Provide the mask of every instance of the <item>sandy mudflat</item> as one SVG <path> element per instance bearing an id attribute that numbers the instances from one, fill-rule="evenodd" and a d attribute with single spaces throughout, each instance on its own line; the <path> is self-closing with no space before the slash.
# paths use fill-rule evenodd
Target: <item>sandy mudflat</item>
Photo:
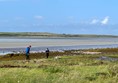
<path id="1" fill-rule="evenodd" d="M 48 46 L 70 46 L 85 45 L 105 45 L 114 44 L 118 44 L 118 41 L 111 41 L 113 40 L 108 41 L 104 41 L 104 39 L 99 41 L 97 40 L 63 40 L 59 39 L 61 40 L 46 40 L 32 41 L 0 41 L 0 48 L 10 48 L 23 47 L 27 47 L 28 45 L 32 45 L 32 47 Z"/>

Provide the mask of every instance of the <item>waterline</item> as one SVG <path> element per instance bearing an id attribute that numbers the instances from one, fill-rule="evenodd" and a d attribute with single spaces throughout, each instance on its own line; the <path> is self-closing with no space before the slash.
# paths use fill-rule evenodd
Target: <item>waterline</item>
<path id="1" fill-rule="evenodd" d="M 89 49 L 102 48 L 117 48 L 118 46 L 118 44 L 111 44 L 107 45 L 84 45 L 70 46 L 49 46 L 37 47 L 33 47 L 31 48 L 31 52 L 45 52 L 46 48 L 49 48 L 51 52 L 52 51 L 59 51 L 70 50 L 74 50 L 85 49 Z M 0 48 L 0 55 L 5 55 L 11 53 L 24 53 L 25 52 L 25 48 Z"/>

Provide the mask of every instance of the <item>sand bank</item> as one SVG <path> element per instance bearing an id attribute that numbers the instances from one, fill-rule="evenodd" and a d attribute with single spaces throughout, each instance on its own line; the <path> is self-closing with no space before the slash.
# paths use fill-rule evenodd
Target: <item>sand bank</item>
<path id="1" fill-rule="evenodd" d="M 11 48 L 24 47 L 22 48 L 29 46 L 27 45 L 32 45 L 34 47 L 39 47 L 42 46 L 40 47 L 47 46 L 69 46 L 84 45 L 107 45 L 114 44 L 118 44 L 118 41 L 107 41 L 101 40 L 103 41 L 93 40 L 44 40 L 40 41 L 0 41 L 0 48 Z"/>

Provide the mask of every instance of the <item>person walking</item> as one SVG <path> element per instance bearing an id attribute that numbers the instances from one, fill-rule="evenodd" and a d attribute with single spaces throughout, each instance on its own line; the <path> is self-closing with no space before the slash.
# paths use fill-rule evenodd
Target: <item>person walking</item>
<path id="1" fill-rule="evenodd" d="M 49 56 L 49 52 L 50 52 L 48 48 L 47 48 L 45 52 L 46 52 L 46 58 L 50 57 Z"/>
<path id="2" fill-rule="evenodd" d="M 31 58 L 29 57 L 31 45 L 29 45 L 26 49 L 26 60 L 29 60 Z"/>

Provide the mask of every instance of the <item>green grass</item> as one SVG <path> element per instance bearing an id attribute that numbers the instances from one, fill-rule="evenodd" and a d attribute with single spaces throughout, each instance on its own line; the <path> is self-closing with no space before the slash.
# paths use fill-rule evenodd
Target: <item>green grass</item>
<path id="1" fill-rule="evenodd" d="M 25 36 L 25 38 L 29 37 L 34 38 L 41 38 L 39 37 L 44 38 L 42 37 L 47 38 L 49 37 L 56 38 L 62 37 L 61 38 L 65 37 L 63 38 L 68 37 L 73 37 L 71 38 L 77 37 L 81 37 L 92 38 L 96 37 L 94 38 L 103 37 L 112 37 L 110 38 L 118 37 L 118 36 L 110 35 L 98 35 L 92 34 L 94 35 L 90 34 L 59 34 L 55 33 L 41 32 L 0 32 L 0 37 L 20 37 L 24 38 Z"/>
<path id="2" fill-rule="evenodd" d="M 115 57 L 117 58 L 118 54 L 117 53 L 113 54 L 112 53 L 112 52 L 108 54 L 107 52 L 105 55 L 105 53 L 97 55 L 92 55 L 72 54 L 71 51 L 66 52 L 62 53 L 57 52 L 53 53 L 51 53 L 49 58 L 47 60 L 44 53 L 30 54 L 31 58 L 29 61 L 25 60 L 25 56 L 22 54 L 18 56 L 13 56 L 11 59 L 8 55 L 0 58 L 0 83 L 117 83 L 118 81 L 118 61 L 100 60 L 96 59 L 102 56 Z M 60 58 L 55 59 L 54 57 L 58 55 L 62 55 L 58 57 Z M 95 49 L 94 51 L 96 51 Z"/>
<path id="3" fill-rule="evenodd" d="M 100 61 L 95 60 L 90 61 L 90 59 L 83 59 L 83 57 L 77 56 L 70 57 L 66 56 L 56 60 L 52 58 L 48 59 L 40 59 L 31 60 L 28 62 L 23 60 L 7 61 L 1 61 L 0 66 L 9 65 L 8 68 L 0 68 L 0 83 L 18 83 L 16 82 L 23 83 L 90 83 L 88 82 L 95 83 L 104 83 L 113 82 L 114 80 L 114 83 L 118 80 L 117 77 L 117 68 L 116 66 L 118 66 L 116 63 L 107 61 L 106 63 L 105 60 L 103 64 L 100 64 Z M 17 68 L 17 66 L 22 66 L 19 68 Z M 109 65 L 113 64 L 112 65 L 112 66 Z M 116 68 L 114 68 L 115 65 Z M 34 62 L 35 61 L 37 62 Z M 11 67 L 12 66 L 14 67 Z M 22 67 L 23 66 L 25 67 Z"/>

